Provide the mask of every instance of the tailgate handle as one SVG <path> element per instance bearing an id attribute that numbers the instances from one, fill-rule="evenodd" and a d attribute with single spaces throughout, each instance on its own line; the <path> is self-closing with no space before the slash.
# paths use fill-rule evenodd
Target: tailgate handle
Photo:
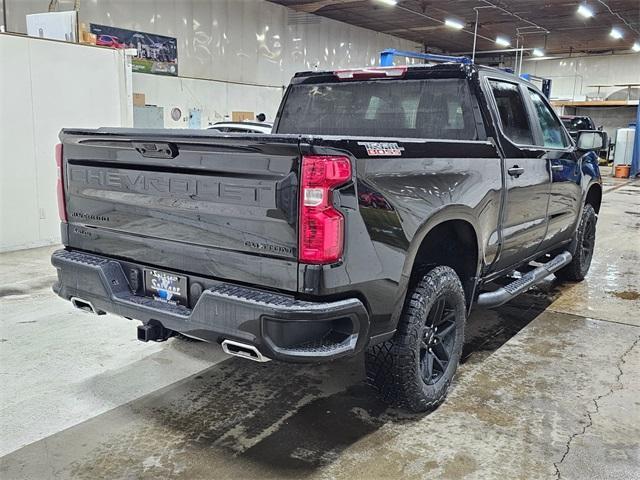
<path id="1" fill-rule="evenodd" d="M 172 143 L 135 142 L 134 142 L 132 143 L 136 151 L 144 157 L 153 158 L 163 158 L 174 159 L 178 154 L 178 149 L 176 145 Z"/>

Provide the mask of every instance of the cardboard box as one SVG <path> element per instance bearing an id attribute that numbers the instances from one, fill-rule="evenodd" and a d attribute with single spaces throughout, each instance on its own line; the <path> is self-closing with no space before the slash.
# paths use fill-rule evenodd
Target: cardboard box
<path id="1" fill-rule="evenodd" d="M 242 111 L 232 111 L 232 121 L 234 122 L 253 121 L 255 120 L 255 116 L 254 112 Z"/>
<path id="2" fill-rule="evenodd" d="M 79 41 L 81 43 L 91 45 L 96 45 L 97 40 L 97 36 L 89 31 L 85 23 L 81 23 L 78 29 Z"/>
<path id="3" fill-rule="evenodd" d="M 145 106 L 146 104 L 145 94 L 141 93 L 133 93 L 133 105 L 136 106 Z"/>

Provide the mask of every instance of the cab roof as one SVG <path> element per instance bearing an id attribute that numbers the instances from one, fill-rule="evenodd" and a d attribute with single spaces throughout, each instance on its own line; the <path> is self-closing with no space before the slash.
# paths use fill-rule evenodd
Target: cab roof
<path id="1" fill-rule="evenodd" d="M 470 78 L 483 71 L 520 81 L 526 83 L 530 83 L 513 74 L 497 68 L 474 64 L 450 63 L 439 63 L 435 64 L 401 65 L 389 67 L 374 66 L 330 71 L 305 71 L 296 73 L 291 82 L 292 84 L 333 82 L 338 81 L 351 81 L 392 78 L 399 79 L 446 78 Z"/>

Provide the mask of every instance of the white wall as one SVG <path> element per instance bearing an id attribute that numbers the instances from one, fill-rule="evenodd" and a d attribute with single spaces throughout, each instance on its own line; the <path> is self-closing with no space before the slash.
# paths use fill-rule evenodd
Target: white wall
<path id="1" fill-rule="evenodd" d="M 165 126 L 171 128 L 185 127 L 190 108 L 202 109 L 202 126 L 229 118 L 234 109 L 266 114 L 268 120 L 273 120 L 282 96 L 282 87 L 287 85 L 295 72 L 306 70 L 343 68 L 378 64 L 380 51 L 389 48 L 420 50 L 420 45 L 391 36 L 317 16 L 297 13 L 280 5 L 260 0 L 96 0 L 81 2 L 79 15 L 80 23 L 97 23 L 175 37 L 178 41 L 178 59 L 180 78 L 133 73 L 133 91 L 145 94 L 147 103 L 164 107 Z M 9 30 L 26 32 L 25 14 L 45 11 L 49 0 L 6 0 Z M 184 117 L 177 122 L 170 119 L 172 107 L 179 107 Z M 73 8 L 73 0 L 59 0 L 60 11 Z"/>
<path id="2" fill-rule="evenodd" d="M 203 128 L 217 121 L 230 120 L 231 111 L 251 111 L 255 113 L 265 113 L 269 121 L 275 117 L 283 92 L 282 87 L 266 87 L 188 78 L 174 78 L 161 76 L 133 73 L 133 87 L 135 92 L 145 93 L 147 104 L 156 105 L 164 107 L 164 127 L 169 128 L 187 128 L 187 122 L 190 108 L 196 108 L 202 111 L 201 123 Z M 183 115 L 180 120 L 175 121 L 170 117 L 172 107 L 179 107 Z"/>
<path id="3" fill-rule="evenodd" d="M 535 60 L 524 61 L 523 71 L 535 75 L 552 79 L 552 98 L 556 99 L 579 100 L 585 100 L 586 96 L 593 97 L 597 95 L 597 88 L 589 87 L 596 84 L 611 85 L 623 83 L 640 83 L 640 53 L 630 54 L 606 55 L 571 57 L 557 59 Z M 606 98 L 610 94 L 623 89 L 623 87 L 601 88 L 601 96 Z"/>
<path id="4" fill-rule="evenodd" d="M 291 76 L 297 71 L 312 69 L 316 66 L 327 69 L 378 63 L 378 53 L 385 48 L 419 49 L 417 44 L 391 36 L 314 15 L 304 15 L 300 22 L 300 14 L 282 6 L 261 0 L 86 0 L 80 2 L 79 19 L 81 23 L 96 23 L 176 37 L 178 41 L 179 70 L 181 76 L 275 86 L 287 85 Z M 5 0 L 7 5 L 8 28 L 22 33 L 26 31 L 25 14 L 46 11 L 49 0 Z M 60 10 L 72 9 L 74 0 L 59 0 Z"/>
<path id="5" fill-rule="evenodd" d="M 126 78 L 123 52 L 5 34 L 0 34 L 0 57 L 2 61 L 0 72 L 0 251 L 50 244 L 59 241 L 59 224 L 55 186 L 57 175 L 54 152 L 60 129 L 66 127 L 128 126 L 131 116 L 125 89 Z"/>
<path id="6" fill-rule="evenodd" d="M 177 37 L 179 72 L 182 79 L 168 78 L 145 74 L 133 74 L 134 91 L 146 94 L 147 103 L 165 107 L 165 126 L 170 127 L 186 127 L 186 121 L 173 122 L 169 116 L 171 109 L 177 106 L 187 115 L 189 108 L 203 108 L 203 126 L 222 119 L 234 110 L 246 110 L 266 113 L 269 120 L 273 120 L 283 90 L 296 71 L 343 68 L 378 64 L 380 51 L 389 48 L 417 50 L 421 47 L 415 43 L 314 15 L 300 14 L 279 5 L 260 0 L 100 0 L 81 2 L 79 16 L 80 23 L 96 23 Z M 24 32 L 26 28 L 24 15 L 45 10 L 49 0 L 7 0 L 8 29 Z M 60 0 L 60 10 L 71 9 L 74 0 Z M 202 80 L 215 80 L 220 82 L 208 82 Z M 226 86 L 222 82 L 234 82 Z"/>

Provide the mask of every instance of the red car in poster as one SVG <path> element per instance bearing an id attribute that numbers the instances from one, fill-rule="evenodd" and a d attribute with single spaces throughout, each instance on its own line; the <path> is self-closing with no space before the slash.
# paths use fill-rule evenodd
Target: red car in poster
<path id="1" fill-rule="evenodd" d="M 99 35 L 96 41 L 96 45 L 109 47 L 116 48 L 125 48 L 125 43 L 120 43 L 119 38 L 111 35 Z"/>

